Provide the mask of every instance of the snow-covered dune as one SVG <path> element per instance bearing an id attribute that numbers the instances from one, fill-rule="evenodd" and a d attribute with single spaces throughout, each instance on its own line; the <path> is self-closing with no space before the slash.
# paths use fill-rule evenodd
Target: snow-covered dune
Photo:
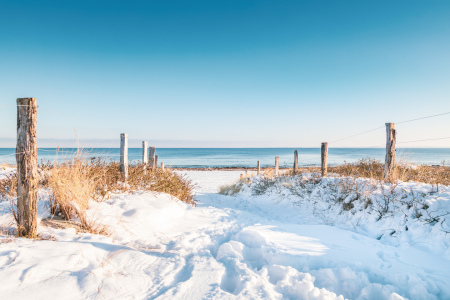
<path id="1" fill-rule="evenodd" d="M 187 175 L 199 185 L 196 191 L 197 207 L 191 207 L 166 194 L 150 193 L 113 195 L 111 199 L 102 203 L 92 203 L 88 213 L 91 218 L 109 227 L 111 236 L 76 233 L 74 229 L 57 229 L 40 226 L 37 231 L 48 240 L 32 240 L 3 236 L 0 240 L 0 299 L 47 299 L 54 297 L 60 299 L 349 299 L 450 299 L 450 263 L 445 249 L 433 252 L 414 242 L 397 244 L 377 239 L 364 232 L 325 224 L 322 219 L 285 197 L 278 195 L 253 196 L 245 193 L 232 197 L 217 194 L 220 185 L 236 182 L 239 178 L 240 171 L 185 171 Z M 0 223 L 9 219 L 9 203 L 1 202 L 0 207 Z M 40 205 L 40 211 L 45 214 L 45 205 Z"/>

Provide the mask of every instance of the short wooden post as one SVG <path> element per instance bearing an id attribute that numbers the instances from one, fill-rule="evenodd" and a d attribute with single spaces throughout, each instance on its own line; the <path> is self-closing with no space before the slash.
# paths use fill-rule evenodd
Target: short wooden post
<path id="1" fill-rule="evenodd" d="M 37 151 L 37 137 L 36 133 L 37 117 L 37 103 L 36 98 L 17 98 L 17 140 L 16 151 L 17 173 L 18 178 L 17 187 L 17 206 L 18 228 L 17 235 L 23 237 L 36 237 L 37 231 L 37 188 L 38 184 Z"/>
<path id="2" fill-rule="evenodd" d="M 156 151 L 155 147 L 149 147 L 148 150 L 149 164 L 152 169 L 155 169 L 156 168 L 155 161 L 155 151 Z"/>
<path id="3" fill-rule="evenodd" d="M 384 180 L 388 182 L 392 181 L 393 179 L 393 173 L 395 166 L 395 161 L 396 139 L 396 134 L 395 123 L 386 123 L 386 152 L 385 161 Z"/>
<path id="4" fill-rule="evenodd" d="M 279 158 L 277 155 L 275 158 L 275 176 L 278 176 L 279 174 Z"/>
<path id="5" fill-rule="evenodd" d="M 321 144 L 321 165 L 322 177 L 326 177 L 327 175 L 327 166 L 328 148 L 328 144 L 329 143 L 325 142 Z"/>
<path id="6" fill-rule="evenodd" d="M 164 162 L 161 162 L 161 170 L 164 171 L 165 167 L 164 166 Z"/>
<path id="7" fill-rule="evenodd" d="M 295 175 L 298 171 L 298 150 L 295 150 L 294 153 L 294 164 L 293 169 Z"/>
<path id="8" fill-rule="evenodd" d="M 257 161 L 257 175 L 259 175 L 261 171 L 260 165 L 260 161 Z"/>
<path id="9" fill-rule="evenodd" d="M 126 133 L 122 133 L 120 137 L 121 141 L 120 148 L 120 165 L 122 176 L 122 178 L 125 182 L 128 178 L 128 136 Z"/>
<path id="10" fill-rule="evenodd" d="M 158 166 L 158 160 L 159 156 L 157 155 L 155 155 L 154 164 L 156 169 Z"/>
<path id="11" fill-rule="evenodd" d="M 242 173 L 241 175 L 240 173 L 240 180 L 242 180 L 244 178 Z"/>

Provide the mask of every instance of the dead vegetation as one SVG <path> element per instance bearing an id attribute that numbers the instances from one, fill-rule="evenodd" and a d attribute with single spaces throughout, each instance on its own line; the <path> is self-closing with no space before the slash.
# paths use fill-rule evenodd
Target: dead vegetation
<path id="1" fill-rule="evenodd" d="M 439 185 L 450 185 L 450 167 L 444 166 L 419 166 L 397 165 L 394 171 L 395 177 L 394 182 L 387 183 L 383 182 L 384 172 L 384 166 L 381 162 L 371 159 L 362 159 L 356 163 L 343 165 L 329 168 L 329 177 L 321 178 L 320 168 L 301 168 L 294 174 L 293 170 L 286 170 L 276 177 L 273 170 L 268 170 L 260 176 L 252 178 L 243 178 L 236 184 L 222 187 L 219 193 L 227 195 L 234 195 L 247 190 L 253 195 L 274 194 L 278 195 L 289 194 L 297 197 L 298 201 L 309 201 L 313 203 L 317 201 L 324 201 L 332 205 L 338 205 L 342 211 L 352 211 L 356 206 L 360 209 L 370 209 L 378 216 L 378 220 L 400 211 L 414 211 L 413 216 L 414 218 L 427 224 L 433 224 L 444 221 L 449 212 L 430 211 L 426 199 L 439 191 Z M 400 182 L 413 181 L 431 184 L 430 191 L 419 194 L 411 189 L 399 188 Z"/>
<path id="2" fill-rule="evenodd" d="M 138 163 L 129 166 L 129 176 L 126 181 L 122 180 L 122 175 L 120 169 L 120 164 L 112 161 L 108 162 L 99 158 L 90 158 L 86 159 L 79 155 L 69 163 L 54 163 L 48 162 L 39 164 L 39 190 L 47 190 L 50 200 L 50 210 L 53 216 L 58 217 L 54 220 L 50 219 L 43 221 L 51 227 L 69 226 L 74 228 L 78 231 L 100 234 L 106 234 L 110 231 L 94 218 L 85 216 L 88 208 L 90 199 L 99 202 L 107 200 L 114 193 L 133 193 L 145 191 L 151 191 L 167 193 L 188 204 L 195 205 L 193 194 L 194 184 L 188 179 L 169 170 L 153 169 L 145 165 Z M 17 196 L 16 192 L 17 180 L 16 173 L 12 173 L 0 181 L 0 201 L 11 201 L 13 215 L 16 215 L 14 209 Z M 78 226 L 73 224 L 74 219 L 79 222 Z"/>
<path id="3" fill-rule="evenodd" d="M 445 165 L 439 166 L 417 165 L 411 165 L 399 163 L 395 166 L 393 173 L 393 181 L 410 181 L 421 182 L 436 185 L 450 185 L 450 167 Z M 340 175 L 345 176 L 369 178 L 382 181 L 384 178 L 384 164 L 380 161 L 374 159 L 366 158 L 367 159 L 362 159 L 355 163 L 345 163 L 342 165 L 334 167 L 329 167 L 329 172 Z"/>

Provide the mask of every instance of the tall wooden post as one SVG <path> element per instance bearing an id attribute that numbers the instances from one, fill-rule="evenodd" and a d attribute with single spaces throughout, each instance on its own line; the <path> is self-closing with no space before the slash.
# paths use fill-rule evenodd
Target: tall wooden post
<path id="1" fill-rule="evenodd" d="M 261 171 L 260 165 L 260 161 L 257 161 L 257 175 L 259 175 Z"/>
<path id="2" fill-rule="evenodd" d="M 294 164 L 293 169 L 295 175 L 298 171 L 298 150 L 295 150 L 294 153 Z"/>
<path id="3" fill-rule="evenodd" d="M 142 162 L 145 166 L 148 162 L 148 157 L 147 153 L 148 143 L 147 141 L 143 141 L 142 144 Z"/>
<path id="4" fill-rule="evenodd" d="M 154 164 L 156 169 L 157 167 L 158 169 L 158 160 L 159 156 L 157 155 L 155 155 Z"/>
<path id="5" fill-rule="evenodd" d="M 328 144 L 329 143 L 325 142 L 321 144 L 321 165 L 322 177 L 326 177 L 327 175 L 327 166 L 328 148 Z"/>
<path id="6" fill-rule="evenodd" d="M 386 150 L 385 162 L 384 179 L 384 180 L 388 182 L 393 180 L 393 173 L 395 166 L 395 161 L 396 139 L 396 134 L 395 123 L 386 123 Z"/>
<path id="7" fill-rule="evenodd" d="M 148 153 L 147 155 L 148 149 L 148 145 L 147 141 L 143 141 L 142 144 L 142 162 L 144 175 L 148 174 L 147 173 L 148 161 Z"/>
<path id="8" fill-rule="evenodd" d="M 277 155 L 275 158 L 275 176 L 278 176 L 279 174 L 279 158 Z"/>
<path id="9" fill-rule="evenodd" d="M 36 98 L 17 98 L 17 137 L 16 156 L 18 181 L 17 186 L 17 206 L 18 228 L 18 236 L 36 238 L 37 230 L 37 188 L 38 182 L 37 178 L 38 174 L 37 165 L 37 138 L 36 134 L 37 118 L 37 103 Z"/>
<path id="10" fill-rule="evenodd" d="M 120 137 L 121 141 L 120 148 L 120 165 L 122 176 L 122 178 L 125 182 L 128 178 L 128 136 L 126 133 L 122 133 Z"/>
<path id="11" fill-rule="evenodd" d="M 156 168 L 155 161 L 155 151 L 156 151 L 155 147 L 149 147 L 148 150 L 149 150 L 148 154 L 149 160 L 149 164 L 152 169 L 155 169 Z"/>

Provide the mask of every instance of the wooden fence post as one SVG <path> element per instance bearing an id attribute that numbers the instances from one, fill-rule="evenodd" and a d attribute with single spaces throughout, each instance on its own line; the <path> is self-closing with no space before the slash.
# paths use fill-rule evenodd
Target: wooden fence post
<path id="1" fill-rule="evenodd" d="M 17 235 L 23 237 L 36 237 L 37 231 L 37 187 L 38 183 L 37 154 L 37 138 L 36 134 L 37 116 L 37 103 L 36 98 L 17 98 L 17 140 L 16 151 L 17 173 L 18 178 L 17 187 L 17 208 L 18 228 Z"/>
<path id="2" fill-rule="evenodd" d="M 128 136 L 125 132 L 120 135 L 120 142 L 121 140 L 120 149 L 120 165 L 122 176 L 122 178 L 125 182 L 128 178 Z"/>
<path id="3" fill-rule="evenodd" d="M 279 174 L 279 158 L 277 155 L 275 158 L 275 176 L 278 176 Z"/>
<path id="4" fill-rule="evenodd" d="M 165 162 L 161 162 L 161 170 L 164 171 L 165 170 L 164 163 Z"/>
<path id="5" fill-rule="evenodd" d="M 245 175 L 241 174 L 240 175 L 240 179 L 241 181 L 244 177 L 243 176 Z"/>
<path id="6" fill-rule="evenodd" d="M 148 162 L 148 157 L 147 153 L 148 143 L 147 141 L 143 141 L 142 144 L 142 162 L 145 166 Z"/>
<path id="7" fill-rule="evenodd" d="M 327 166 L 328 148 L 328 144 L 327 142 L 323 142 L 321 146 L 321 165 L 322 177 L 326 177 L 327 175 Z"/>
<path id="8" fill-rule="evenodd" d="M 159 156 L 157 155 L 155 155 L 154 164 L 156 169 L 157 167 L 158 169 L 158 160 Z"/>
<path id="9" fill-rule="evenodd" d="M 298 150 L 295 150 L 294 153 L 294 163 L 293 170 L 294 174 L 296 174 L 298 170 Z"/>
<path id="10" fill-rule="evenodd" d="M 257 161 L 257 175 L 259 175 L 261 171 L 260 165 L 260 161 Z"/>
<path id="11" fill-rule="evenodd" d="M 143 141 L 142 144 L 142 162 L 144 171 L 144 175 L 148 174 L 147 173 L 148 161 L 148 155 L 147 153 L 148 149 L 148 145 L 147 141 Z"/>
<path id="12" fill-rule="evenodd" d="M 392 181 L 393 177 L 393 173 L 395 166 L 395 161 L 396 139 L 396 134 L 395 123 L 386 123 L 386 149 L 385 163 L 384 174 L 384 180 L 387 182 Z"/>
<path id="13" fill-rule="evenodd" d="M 155 151 L 156 151 L 155 147 L 149 147 L 148 150 L 149 164 L 152 169 L 155 169 L 156 165 L 155 164 Z"/>

